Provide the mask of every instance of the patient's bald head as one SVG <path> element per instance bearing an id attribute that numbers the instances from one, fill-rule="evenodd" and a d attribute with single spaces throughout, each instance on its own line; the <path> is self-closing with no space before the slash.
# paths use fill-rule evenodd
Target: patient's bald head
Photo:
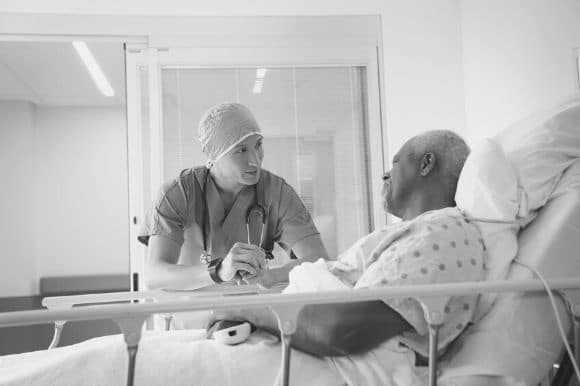
<path id="1" fill-rule="evenodd" d="M 447 130 L 436 130 L 426 132 L 407 141 L 393 157 L 393 165 L 391 171 L 385 174 L 385 184 L 383 188 L 383 202 L 387 211 L 392 214 L 405 220 L 411 219 L 427 211 L 455 205 L 454 198 L 459 176 L 469 152 L 469 148 L 463 139 L 454 132 Z"/>

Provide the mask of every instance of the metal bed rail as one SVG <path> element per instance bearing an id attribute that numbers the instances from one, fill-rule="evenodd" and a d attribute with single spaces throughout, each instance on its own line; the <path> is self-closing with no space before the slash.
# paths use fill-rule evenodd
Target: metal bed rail
<path id="1" fill-rule="evenodd" d="M 141 301 L 151 301 L 156 302 L 161 300 L 174 299 L 185 299 L 193 297 L 214 296 L 218 294 L 222 296 L 248 294 L 273 293 L 278 293 L 282 290 L 281 286 L 268 289 L 261 288 L 256 285 L 243 285 L 245 286 L 223 284 L 219 286 L 213 284 L 208 286 L 192 289 L 162 289 L 133 292 L 115 292 L 91 294 L 46 297 L 42 299 L 42 305 L 49 309 L 67 309 L 77 306 L 83 306 L 104 303 L 132 302 Z M 54 334 L 48 349 L 52 349 L 58 346 L 62 331 L 67 321 L 55 321 L 54 326 Z M 173 313 L 164 313 L 163 316 L 165 323 L 165 330 L 169 330 L 173 317 Z"/>
<path id="2" fill-rule="evenodd" d="M 20 326 L 53 322 L 90 320 L 99 319 L 112 319 L 118 324 L 125 337 L 129 358 L 127 385 L 133 385 L 135 360 L 144 321 L 152 314 L 213 309 L 220 310 L 239 308 L 255 308 L 269 306 L 277 318 L 283 342 L 282 381 L 285 386 L 289 385 L 290 342 L 296 327 L 298 314 L 304 305 L 368 301 L 389 298 L 414 297 L 420 299 L 426 306 L 424 310 L 429 327 L 430 341 L 429 376 L 429 385 L 436 385 L 437 358 L 435 354 L 439 327 L 444 321 L 444 308 L 447 297 L 460 294 L 465 295 L 487 293 L 516 292 L 536 292 L 545 290 L 541 280 L 515 280 L 505 281 L 470 282 L 428 285 L 416 285 L 355 290 L 342 290 L 311 293 L 286 294 L 268 293 L 252 296 L 224 296 L 220 294 L 199 296 L 177 292 L 155 303 L 138 303 L 89 305 L 81 307 L 64 306 L 58 309 L 37 310 L 0 313 L 0 327 Z M 580 309 L 580 278 L 554 278 L 546 281 L 552 290 L 565 290 L 575 316 Z M 138 300 L 144 298 L 150 298 L 151 294 L 135 292 L 104 296 L 109 302 L 119 300 Z M 96 295 L 80 295 L 93 302 Z M 78 304 L 78 296 L 72 304 Z"/>

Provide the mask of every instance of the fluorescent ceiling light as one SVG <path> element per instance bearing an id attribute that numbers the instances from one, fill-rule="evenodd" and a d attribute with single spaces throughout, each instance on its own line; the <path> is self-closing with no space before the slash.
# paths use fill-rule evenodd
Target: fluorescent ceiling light
<path id="1" fill-rule="evenodd" d="M 257 94 L 261 93 L 264 81 L 265 76 L 267 72 L 267 68 L 258 68 L 256 71 L 256 77 L 253 89 L 253 94 Z"/>
<path id="2" fill-rule="evenodd" d="M 89 49 L 85 42 L 75 41 L 71 43 L 82 60 L 90 74 L 93 80 L 99 89 L 105 96 L 110 97 L 114 96 L 114 91 L 98 63 L 92 53 Z"/>
<path id="3" fill-rule="evenodd" d="M 262 80 L 264 79 L 256 79 L 254 85 L 253 89 L 253 93 L 256 94 L 261 93 L 264 81 Z"/>

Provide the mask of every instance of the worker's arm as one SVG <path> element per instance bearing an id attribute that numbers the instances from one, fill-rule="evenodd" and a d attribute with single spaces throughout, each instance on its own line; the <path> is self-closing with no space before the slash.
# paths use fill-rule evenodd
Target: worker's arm
<path id="1" fill-rule="evenodd" d="M 368 301 L 351 303 L 308 305 L 304 307 L 298 318 L 297 330 L 292 338 L 292 347 L 317 356 L 342 356 L 363 353 L 376 347 L 387 340 L 404 332 L 412 330 L 411 326 L 396 312 L 384 303 L 380 301 Z M 274 334 L 279 335 L 278 323 L 273 313 L 267 308 L 218 312 L 214 313 L 210 326 L 217 320 L 232 320 L 247 321 L 258 327 L 269 331 Z"/>
<path id="2" fill-rule="evenodd" d="M 151 236 L 149 243 L 149 255 L 147 267 L 147 286 L 151 289 L 161 288 L 182 289 L 202 287 L 213 283 L 205 264 L 187 265 L 179 265 L 178 260 L 181 247 L 180 243 L 162 236 Z M 255 246 L 239 243 L 235 243 L 219 266 L 218 275 L 222 281 L 231 281 L 237 271 L 255 274 L 265 266 L 265 255 L 263 251 Z"/>
<path id="3" fill-rule="evenodd" d="M 148 288 L 153 289 L 161 288 L 182 289 L 205 286 L 213 283 L 208 273 L 207 267 L 203 264 L 195 265 L 183 265 L 177 264 L 181 248 L 181 244 L 166 237 L 154 235 L 150 237 L 148 251 L 146 280 Z"/>

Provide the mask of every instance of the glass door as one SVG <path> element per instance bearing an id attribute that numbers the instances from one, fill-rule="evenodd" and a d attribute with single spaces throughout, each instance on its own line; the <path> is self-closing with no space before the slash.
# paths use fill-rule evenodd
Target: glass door
<path id="1" fill-rule="evenodd" d="M 262 167 L 284 178 L 297 192 L 310 212 L 331 256 L 336 257 L 358 239 L 386 221 L 381 207 L 381 176 L 384 168 L 376 50 L 318 50 L 316 52 L 306 49 L 149 49 L 134 52 L 132 60 L 128 60 L 128 72 L 134 66 L 132 79 L 141 87 L 133 94 L 133 123 L 129 122 L 130 131 L 134 134 L 131 195 L 139 196 L 132 207 L 134 210 L 132 228 L 137 228 L 161 183 L 177 176 L 181 170 L 206 163 L 197 140 L 198 121 L 206 110 L 220 102 L 233 101 L 248 105 L 263 130 L 265 157 Z M 133 258 L 135 271 L 141 271 L 143 256 Z M 288 258 L 280 249 L 275 253 L 281 264 Z M 131 131 L 131 125 L 140 127 Z"/>

